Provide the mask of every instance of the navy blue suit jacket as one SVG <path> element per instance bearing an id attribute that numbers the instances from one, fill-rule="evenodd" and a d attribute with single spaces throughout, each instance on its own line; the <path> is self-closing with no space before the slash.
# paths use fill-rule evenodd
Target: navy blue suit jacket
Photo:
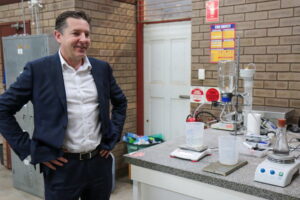
<path id="1" fill-rule="evenodd" d="M 31 163 L 34 164 L 52 160 L 57 158 L 63 155 L 62 148 L 65 132 L 68 122 L 66 97 L 61 65 L 58 53 L 54 55 L 46 57 L 27 63 L 23 72 L 4 94 L 0 95 L 0 132 L 4 136 L 15 152 L 22 160 L 31 154 Z M 92 68 L 91 73 L 94 79 L 98 93 L 99 107 L 99 117 L 102 124 L 101 129 L 99 134 L 102 134 L 102 139 L 99 148 L 101 149 L 112 150 L 120 138 L 125 120 L 127 103 L 126 98 L 113 77 L 111 68 L 108 63 L 93 58 L 89 58 Z M 14 116 L 28 101 L 32 102 L 34 110 L 34 131 L 31 139 L 28 133 L 23 131 L 18 124 Z M 112 106 L 110 110 L 110 102 Z"/>

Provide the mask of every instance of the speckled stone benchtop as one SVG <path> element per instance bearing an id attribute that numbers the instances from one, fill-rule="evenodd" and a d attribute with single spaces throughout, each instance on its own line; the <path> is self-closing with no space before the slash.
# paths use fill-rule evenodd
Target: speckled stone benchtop
<path id="1" fill-rule="evenodd" d="M 186 138 L 182 137 L 178 137 L 178 138 L 144 149 L 139 150 L 139 152 L 144 152 L 144 156 L 134 156 L 130 154 L 126 154 L 125 157 L 126 162 L 138 166 L 186 178 L 232 190 L 272 200 L 300 200 L 300 177 L 299 175 L 293 180 L 291 184 L 284 188 L 260 183 L 253 180 L 256 167 L 261 162 L 266 158 L 258 158 L 242 155 L 239 156 L 240 160 L 247 160 L 249 164 L 226 176 L 222 176 L 202 171 L 202 169 L 210 163 L 218 160 L 218 150 L 212 150 L 212 155 L 204 158 L 198 162 L 193 162 L 170 157 L 169 154 L 181 144 L 184 144 Z M 217 148 L 218 135 L 229 135 L 229 133 L 225 131 L 206 129 L 205 132 L 205 143 L 210 148 Z M 242 137 L 241 135 L 236 137 Z"/>

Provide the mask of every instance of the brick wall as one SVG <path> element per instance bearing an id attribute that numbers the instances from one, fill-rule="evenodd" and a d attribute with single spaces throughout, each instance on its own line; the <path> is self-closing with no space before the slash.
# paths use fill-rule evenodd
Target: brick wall
<path id="1" fill-rule="evenodd" d="M 133 1 L 127 1 L 128 3 L 120 1 L 108 0 L 43 0 L 43 8 L 40 15 L 40 20 L 41 33 L 52 33 L 55 25 L 55 18 L 62 12 L 66 10 L 85 10 L 92 18 L 92 33 L 91 31 L 92 44 L 88 54 L 89 55 L 109 62 L 113 68 L 114 74 L 118 83 L 123 90 L 128 99 L 128 106 L 126 123 L 124 128 L 124 132 L 136 132 L 136 46 L 136 19 L 135 6 Z M 0 6 L 0 22 L 9 22 L 22 20 L 21 13 L 21 3 L 17 3 L 3 6 Z M 122 156 L 126 151 L 126 147 L 123 143 L 119 143 L 113 152 L 116 158 L 117 175 L 122 175 L 127 173 L 127 166 L 124 162 Z M 25 7 L 26 20 L 31 19 L 31 13 L 26 2 Z M 34 24 L 31 27 L 33 34 L 36 33 Z"/>
<path id="2" fill-rule="evenodd" d="M 297 121 L 300 114 L 300 0 L 220 0 L 220 21 L 217 23 L 236 23 L 236 30 L 237 34 L 241 39 L 241 58 L 240 56 L 241 66 L 252 62 L 256 64 L 257 70 L 254 79 L 254 105 L 260 105 L 295 108 L 296 112 L 293 122 Z M 209 49 L 210 45 L 210 23 L 205 22 L 205 0 L 193 0 L 192 37 L 192 85 L 207 86 L 217 86 L 216 64 L 210 64 L 209 59 L 210 53 Z M 206 69 L 206 80 L 203 81 L 197 80 L 197 70 L 201 68 Z"/>

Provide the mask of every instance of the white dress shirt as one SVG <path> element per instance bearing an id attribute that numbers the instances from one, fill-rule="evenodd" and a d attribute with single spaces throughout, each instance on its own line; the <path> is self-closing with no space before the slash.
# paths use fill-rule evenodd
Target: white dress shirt
<path id="1" fill-rule="evenodd" d="M 82 65 L 76 70 L 67 63 L 62 56 L 60 50 L 59 52 L 60 60 L 62 65 L 62 69 L 65 88 L 66 94 L 67 105 L 68 121 L 68 125 L 65 133 L 64 144 L 63 148 L 69 152 L 76 153 L 87 152 L 93 150 L 100 144 L 101 138 L 100 130 L 101 124 L 99 120 L 99 110 L 98 95 L 95 83 L 91 73 L 91 69 L 92 67 L 87 57 L 85 57 L 83 65 Z"/>

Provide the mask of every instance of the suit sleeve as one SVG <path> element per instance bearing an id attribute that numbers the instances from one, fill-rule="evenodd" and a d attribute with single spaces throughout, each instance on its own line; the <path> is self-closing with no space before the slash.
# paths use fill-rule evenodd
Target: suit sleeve
<path id="1" fill-rule="evenodd" d="M 112 150 L 114 147 L 120 140 L 122 132 L 126 117 L 127 101 L 126 97 L 123 93 L 121 89 L 116 82 L 115 78 L 113 76 L 111 67 L 108 64 L 109 68 L 109 72 L 110 90 L 110 100 L 112 105 L 111 116 L 111 122 L 110 120 L 111 126 L 110 125 L 111 131 L 111 135 L 108 139 L 104 138 L 102 139 L 108 141 L 103 141 L 101 145 L 101 148 L 105 149 Z"/>
<path id="2" fill-rule="evenodd" d="M 0 96 L 0 132 L 8 142 L 14 151 L 20 158 L 22 160 L 27 157 L 30 153 L 30 145 L 31 141 L 28 133 L 23 131 L 17 122 L 14 115 L 31 99 L 32 95 L 32 74 L 31 69 L 29 64 L 27 64 L 24 69 L 24 70 L 17 79 L 16 82 L 11 85 L 9 89 Z"/>

